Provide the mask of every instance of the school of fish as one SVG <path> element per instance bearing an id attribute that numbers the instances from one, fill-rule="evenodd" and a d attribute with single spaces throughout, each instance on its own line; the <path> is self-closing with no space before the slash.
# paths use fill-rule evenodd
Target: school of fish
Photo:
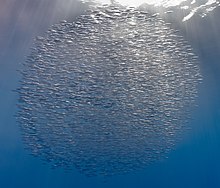
<path id="1" fill-rule="evenodd" d="M 115 5 L 107 5 L 88 10 L 85 14 L 80 16 L 72 23 L 64 21 L 54 25 L 46 32 L 45 36 L 36 38 L 34 46 L 21 71 L 22 77 L 21 83 L 18 89 L 19 97 L 17 118 L 21 128 L 24 143 L 32 154 L 40 157 L 54 166 L 60 166 L 66 168 L 75 168 L 87 176 L 108 176 L 126 173 L 143 168 L 155 161 L 162 159 L 176 144 L 187 127 L 187 122 L 190 118 L 191 109 L 195 106 L 198 88 L 201 78 L 198 59 L 188 42 L 174 29 L 156 14 L 151 14 L 143 10 Z"/>

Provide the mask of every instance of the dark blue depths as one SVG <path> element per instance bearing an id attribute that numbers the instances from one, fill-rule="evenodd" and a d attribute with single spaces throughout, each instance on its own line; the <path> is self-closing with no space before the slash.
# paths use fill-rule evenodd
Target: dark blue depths
<path id="1" fill-rule="evenodd" d="M 1 103 L 0 115 L 0 187 L 89 187 L 194 187 L 220 187 L 220 164 L 219 160 L 220 156 L 219 148 L 220 142 L 219 134 L 220 114 L 219 102 L 220 90 L 219 84 L 220 79 L 219 75 L 220 69 L 218 57 L 219 51 L 219 43 L 217 34 L 219 30 L 216 25 L 218 23 L 214 18 L 218 18 L 218 10 L 202 21 L 196 18 L 189 23 L 200 22 L 198 28 L 199 32 L 195 36 L 183 26 L 183 32 L 196 50 L 199 55 L 203 78 L 203 82 L 199 88 L 198 109 L 193 113 L 193 117 L 188 126 L 194 128 L 187 132 L 182 142 L 177 145 L 175 150 L 169 153 L 168 158 L 157 162 L 148 166 L 144 169 L 127 175 L 120 175 L 109 178 L 88 178 L 74 169 L 67 172 L 61 168 L 52 169 L 50 165 L 38 158 L 31 156 L 29 152 L 24 149 L 24 145 L 21 140 L 21 134 L 14 117 L 16 113 L 17 109 L 15 105 L 18 98 L 17 94 L 11 91 L 18 87 L 20 76 L 17 71 L 20 67 L 20 62 L 25 62 L 25 56 L 29 54 L 29 50 L 33 41 L 33 37 L 43 34 L 45 30 L 53 24 L 63 19 L 71 20 L 83 12 L 86 7 L 78 2 L 71 6 L 75 7 L 74 11 L 68 10 L 62 10 L 62 6 L 57 7 L 55 4 L 48 1 L 34 3 L 30 1 L 21 1 L 17 4 L 11 0 L 11 5 L 2 7 L 10 9 L 1 13 L 0 24 L 0 46 L 1 50 L 0 55 L 0 105 Z M 56 10 L 56 14 L 50 14 L 51 10 Z M 204 28 L 213 28 L 208 31 L 204 31 Z"/>

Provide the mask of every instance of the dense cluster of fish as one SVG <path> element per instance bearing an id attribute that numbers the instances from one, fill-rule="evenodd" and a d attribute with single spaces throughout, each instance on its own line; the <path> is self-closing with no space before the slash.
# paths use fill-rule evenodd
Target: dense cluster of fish
<path id="1" fill-rule="evenodd" d="M 180 18 L 183 22 L 188 21 L 193 17 L 196 16 L 206 17 L 207 16 L 216 9 L 220 7 L 220 1 L 218 0 L 128 0 L 130 1 L 122 0 L 80 0 L 84 3 L 94 6 L 98 6 L 98 4 L 106 4 L 117 3 L 125 6 L 144 7 L 148 10 L 150 6 L 150 9 L 156 12 L 162 16 L 165 14 L 169 13 L 171 15 L 166 15 L 166 17 L 168 16 L 175 17 L 178 21 Z"/>
<path id="2" fill-rule="evenodd" d="M 197 93 L 197 86 L 201 77 L 197 62 L 198 58 L 193 52 L 189 44 L 173 29 L 156 15 L 152 15 L 136 9 L 111 5 L 96 8 L 77 18 L 76 22 L 70 23 L 64 21 L 51 27 L 44 37 L 37 37 L 34 48 L 24 64 L 23 77 L 18 91 L 20 96 L 18 118 L 22 130 L 24 142 L 34 155 L 40 156 L 56 166 L 75 167 L 81 172 L 89 176 L 123 174 L 141 168 L 165 156 L 181 136 L 189 116 L 190 110 L 194 104 Z"/>

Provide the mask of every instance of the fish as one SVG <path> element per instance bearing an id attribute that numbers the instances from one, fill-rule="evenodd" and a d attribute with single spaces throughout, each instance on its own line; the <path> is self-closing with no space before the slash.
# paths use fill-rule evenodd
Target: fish
<path id="1" fill-rule="evenodd" d="M 31 153 L 44 159 L 54 167 L 76 168 L 83 174 L 89 176 L 109 176 L 130 173 L 143 168 L 165 157 L 175 146 L 181 138 L 181 136 L 188 127 L 187 122 L 190 118 L 198 93 L 198 87 L 202 77 L 197 56 L 188 42 L 174 29 L 158 15 L 147 13 L 137 9 L 131 9 L 115 4 L 107 6 L 100 6 L 89 11 L 87 15 L 79 16 L 74 23 L 63 21 L 50 27 L 43 37 L 37 37 L 29 57 L 24 63 L 22 74 L 21 87 L 16 90 L 20 96 L 17 119 L 20 125 L 25 144 Z"/>

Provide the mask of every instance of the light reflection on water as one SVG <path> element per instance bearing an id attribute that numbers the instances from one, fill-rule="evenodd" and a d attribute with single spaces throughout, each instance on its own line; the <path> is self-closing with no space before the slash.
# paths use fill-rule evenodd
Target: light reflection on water
<path id="1" fill-rule="evenodd" d="M 142 4 L 146 3 L 150 5 L 161 6 L 167 7 L 176 6 L 180 4 L 185 1 L 187 0 L 116 0 L 118 1 L 110 0 L 96 0 L 95 2 L 101 3 L 104 4 L 111 4 L 112 2 L 116 2 L 122 5 L 133 6 L 138 6 Z"/>
<path id="2" fill-rule="evenodd" d="M 131 6 L 136 7 L 146 5 L 150 5 L 160 13 L 173 12 L 173 10 L 183 12 L 182 22 L 183 21 L 184 22 L 190 20 L 193 16 L 198 15 L 204 17 L 206 16 L 215 9 L 220 6 L 220 2 L 216 0 L 210 0 L 204 1 L 196 0 L 198 1 L 192 0 L 142 0 L 126 0 L 128 1 L 122 0 L 117 0 L 119 1 L 111 0 L 82 0 L 82 2 L 93 2 L 96 4 L 94 5 L 101 4 L 115 4 L 113 3 L 119 4 L 125 6 Z M 179 14 L 176 12 L 171 16 L 177 16 L 174 14 Z M 166 10 L 168 9 L 169 11 Z"/>

